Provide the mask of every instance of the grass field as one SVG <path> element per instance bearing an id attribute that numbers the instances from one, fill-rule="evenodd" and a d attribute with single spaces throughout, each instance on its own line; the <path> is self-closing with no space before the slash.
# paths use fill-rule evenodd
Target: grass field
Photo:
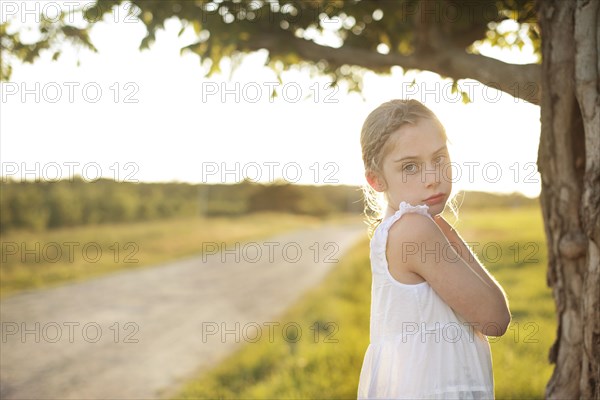
<path id="1" fill-rule="evenodd" d="M 59 229 L 39 233 L 14 231 L 2 236 L 0 272 L 0 295 L 4 296 L 28 289 L 35 289 L 73 281 L 81 280 L 119 270 L 147 266 L 201 252 L 207 242 L 228 243 L 265 237 L 279 232 L 321 224 L 321 220 L 314 217 L 275 213 L 261 213 L 241 217 L 183 218 L 123 224 L 107 224 Z M 344 220 L 344 216 L 336 216 L 332 220 Z"/>
<path id="2" fill-rule="evenodd" d="M 199 371 L 197 378 L 187 383 L 174 398 L 289 399 L 355 399 L 359 374 L 364 354 L 369 341 L 369 317 L 371 279 L 367 240 L 360 243 L 349 252 L 320 286 L 315 288 L 277 320 L 282 326 L 288 322 L 296 324 L 296 335 L 264 335 L 255 343 L 246 343 L 239 351 L 209 371 Z M 546 287 L 546 254 L 540 209 L 530 208 L 463 211 L 456 226 L 466 241 L 471 243 L 486 266 L 504 288 L 509 298 L 513 320 L 506 334 L 500 338 L 490 337 L 493 360 L 496 398 L 543 398 L 544 388 L 553 368 L 547 361 L 548 351 L 555 337 L 556 323 L 550 289 Z"/>

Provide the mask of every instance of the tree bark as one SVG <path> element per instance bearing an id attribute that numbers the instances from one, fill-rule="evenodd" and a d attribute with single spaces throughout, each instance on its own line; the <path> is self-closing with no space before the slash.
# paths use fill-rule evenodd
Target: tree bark
<path id="1" fill-rule="evenodd" d="M 556 338 L 549 355 L 550 362 L 556 365 L 544 395 L 550 399 L 600 398 L 600 251 L 600 103 L 598 46 L 600 42 L 598 28 L 599 2 L 587 0 L 572 1 L 552 0 L 538 2 L 538 16 L 542 34 L 542 77 L 541 116 L 542 128 L 538 158 L 538 165 L 542 178 L 541 202 L 547 239 L 549 261 L 547 279 L 556 303 L 558 323 Z"/>

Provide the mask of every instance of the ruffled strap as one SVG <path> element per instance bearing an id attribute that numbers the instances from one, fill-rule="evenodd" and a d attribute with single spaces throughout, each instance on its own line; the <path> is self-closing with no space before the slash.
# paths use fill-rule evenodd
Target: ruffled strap
<path id="1" fill-rule="evenodd" d="M 398 209 L 395 214 L 387 218 L 386 220 L 382 221 L 382 225 L 385 221 L 389 225 L 393 224 L 396 221 L 403 215 L 406 213 L 416 213 L 432 218 L 428 212 L 429 207 L 426 205 L 418 205 L 414 206 L 409 203 L 402 201 L 400 204 Z"/>
<path id="2" fill-rule="evenodd" d="M 421 214 L 426 216 L 431 217 L 429 213 L 428 214 L 429 206 L 427 205 L 418 205 L 414 206 L 406 202 L 402 201 L 399 206 L 399 210 L 395 213 L 401 215 L 407 212 L 413 212 Z"/>

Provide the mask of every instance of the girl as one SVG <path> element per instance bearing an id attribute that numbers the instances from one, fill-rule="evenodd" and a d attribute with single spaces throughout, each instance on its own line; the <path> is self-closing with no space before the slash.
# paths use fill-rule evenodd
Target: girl
<path id="1" fill-rule="evenodd" d="M 371 303 L 370 342 L 365 355 L 359 381 L 358 398 L 397 399 L 401 398 L 452 399 L 489 399 L 494 397 L 493 378 L 490 348 L 486 336 L 500 336 L 506 331 L 511 318 L 505 294 L 501 287 L 479 262 L 456 231 L 440 215 L 449 199 L 452 187 L 445 130 L 433 112 L 416 100 L 393 100 L 383 104 L 369 114 L 362 128 L 361 143 L 366 178 L 369 185 L 365 188 L 368 210 L 384 216 L 379 224 L 372 220 L 370 255 L 373 278 Z M 376 191 L 384 194 L 387 205 L 384 210 L 377 208 Z"/>

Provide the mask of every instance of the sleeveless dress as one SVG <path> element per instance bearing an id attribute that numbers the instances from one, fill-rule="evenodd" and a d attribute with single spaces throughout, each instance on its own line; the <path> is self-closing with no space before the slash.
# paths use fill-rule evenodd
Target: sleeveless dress
<path id="1" fill-rule="evenodd" d="M 382 221 L 373 234 L 370 245 L 370 253 L 372 273 L 372 288 L 370 330 L 370 343 L 365 354 L 359 380 L 358 399 L 494 399 L 494 389 L 491 352 L 487 337 L 466 322 L 442 300 L 427 282 L 416 284 L 403 284 L 394 279 L 389 271 L 386 256 L 386 246 L 389 228 L 407 212 L 419 213 L 430 218 L 427 205 L 414 206 L 402 201 L 397 212 Z"/>

